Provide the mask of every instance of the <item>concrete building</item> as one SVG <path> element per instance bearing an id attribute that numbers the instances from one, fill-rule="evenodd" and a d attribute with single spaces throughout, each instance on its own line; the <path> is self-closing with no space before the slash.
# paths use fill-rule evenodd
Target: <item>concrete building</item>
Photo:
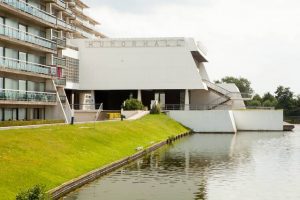
<path id="1" fill-rule="evenodd" d="M 235 132 L 239 130 L 282 130 L 282 111 L 260 111 L 246 110 L 244 102 L 252 98 L 252 94 L 241 94 L 235 84 L 215 84 L 210 80 L 204 64 L 208 61 L 205 48 L 199 43 L 190 38 L 107 38 L 95 28 L 99 23 L 93 19 L 86 13 L 87 5 L 80 0 L 15 0 L 0 0 L 0 121 L 15 120 L 54 119 L 60 119 L 69 124 L 75 109 L 75 121 L 94 121 L 97 110 L 102 103 L 104 110 L 115 110 L 119 112 L 122 104 L 127 98 L 137 98 L 149 109 L 153 102 L 158 102 L 161 106 L 171 117 L 196 131 L 209 132 Z"/>
<path id="2" fill-rule="evenodd" d="M 88 16 L 84 10 L 89 7 L 79 0 L 70 0 L 66 1 L 62 0 L 29 0 L 25 1 L 21 0 L 0 0 L 0 121 L 7 120 L 57 119 L 67 119 L 65 109 L 67 102 L 64 90 L 67 78 L 73 78 L 72 73 L 78 69 L 79 60 L 70 57 L 64 56 L 62 52 L 77 48 L 68 45 L 66 40 L 76 38 L 100 38 L 105 36 L 98 31 L 95 26 L 100 24 Z M 77 80 L 71 80 L 76 83 Z"/>
<path id="3" fill-rule="evenodd" d="M 145 106 L 150 107 L 151 101 L 157 100 L 165 110 L 177 110 L 188 109 L 192 110 L 221 109 L 245 109 L 244 101 L 249 97 L 243 97 L 236 86 L 232 84 L 215 84 L 211 82 L 206 71 L 205 63 L 207 62 L 206 51 L 201 45 L 190 38 L 123 38 L 117 39 L 106 38 L 102 39 L 75 39 L 68 41 L 74 46 L 78 47 L 78 51 L 77 55 L 80 61 L 79 74 L 79 84 L 75 85 L 67 84 L 67 94 L 70 100 L 73 92 L 75 95 L 74 102 L 76 106 L 84 104 L 84 96 L 88 94 L 96 105 L 103 103 L 105 110 L 119 110 L 123 102 L 130 97 L 136 98 L 142 101 Z"/>

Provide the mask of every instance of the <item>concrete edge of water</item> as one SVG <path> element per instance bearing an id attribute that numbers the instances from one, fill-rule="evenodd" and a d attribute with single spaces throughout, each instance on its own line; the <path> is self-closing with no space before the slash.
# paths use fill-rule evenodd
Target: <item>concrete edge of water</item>
<path id="1" fill-rule="evenodd" d="M 160 148 L 165 145 L 170 143 L 183 137 L 189 135 L 193 133 L 192 131 L 189 131 L 163 141 L 155 144 L 143 150 L 132 155 L 122 159 L 114 162 L 110 164 L 92 171 L 85 174 L 77 178 L 71 180 L 47 192 L 50 195 L 51 199 L 56 200 L 60 198 L 61 198 L 67 194 L 72 192 L 81 187 L 105 175 L 126 165 L 142 157 L 147 154 Z"/>

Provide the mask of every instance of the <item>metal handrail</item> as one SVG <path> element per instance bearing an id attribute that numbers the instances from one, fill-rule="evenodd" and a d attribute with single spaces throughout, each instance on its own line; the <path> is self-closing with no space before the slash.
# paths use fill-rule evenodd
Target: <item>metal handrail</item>
<path id="1" fill-rule="evenodd" d="M 60 38 L 53 36 L 52 35 L 52 40 L 56 42 L 55 43 L 59 46 L 67 47 L 66 46 L 66 38 Z"/>
<path id="2" fill-rule="evenodd" d="M 203 80 L 203 82 L 207 85 L 209 85 L 207 86 L 223 94 L 231 93 L 232 92 L 218 85 L 206 80 Z M 217 90 L 223 90 L 221 92 Z"/>
<path id="3" fill-rule="evenodd" d="M 49 66 L 35 63 L 30 62 L 6 57 L 0 56 L 0 68 L 5 68 L 14 69 L 22 71 L 33 72 L 33 73 L 44 74 L 51 76 L 56 76 L 56 68 L 54 67 Z"/>
<path id="4" fill-rule="evenodd" d="M 20 40 L 25 41 L 30 43 L 39 45 L 43 47 L 55 50 L 56 48 L 56 43 L 52 41 L 47 39 L 33 34 L 25 31 L 20 30 L 16 28 L 8 26 L 4 24 L 0 24 L 0 35 L 3 35 Z"/>
<path id="5" fill-rule="evenodd" d="M 65 86 L 66 84 L 66 78 L 65 77 L 63 78 L 58 78 L 54 80 L 55 84 L 59 86 Z"/>
<path id="6" fill-rule="evenodd" d="M 231 106 L 227 105 L 209 104 L 162 104 L 164 105 L 160 105 L 162 110 L 196 110 L 211 110 L 216 108 L 220 110 L 227 110 L 231 108 Z"/>
<path id="7" fill-rule="evenodd" d="M 17 90 L 9 89 L 0 89 L 0 100 L 25 101 L 29 101 L 46 102 L 53 103 L 57 102 L 57 94 L 55 93 L 44 92 L 32 91 Z"/>
<path id="8" fill-rule="evenodd" d="M 66 66 L 66 59 L 64 58 L 57 57 L 53 57 L 53 65 L 60 66 Z"/>

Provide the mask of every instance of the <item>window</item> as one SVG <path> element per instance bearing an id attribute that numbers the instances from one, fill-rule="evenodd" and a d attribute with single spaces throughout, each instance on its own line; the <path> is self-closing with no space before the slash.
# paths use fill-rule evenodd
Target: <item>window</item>
<path id="1" fill-rule="evenodd" d="M 6 109 L 8 108 L 4 109 L 4 121 L 18 120 L 17 119 L 17 109 Z"/>
<path id="2" fill-rule="evenodd" d="M 3 79 L 5 78 L 0 77 L 0 89 L 0 93 L 2 90 L 1 89 L 5 89 L 3 87 Z"/>
<path id="3" fill-rule="evenodd" d="M 19 84 L 17 80 L 6 78 L 5 79 L 5 89 L 15 90 L 19 90 L 18 89 Z"/>
<path id="4" fill-rule="evenodd" d="M 4 109 L 0 108 L 0 121 L 3 121 L 3 110 Z"/>
<path id="5" fill-rule="evenodd" d="M 19 108 L 18 111 L 18 120 L 26 120 L 26 109 L 24 108 Z"/>
<path id="6" fill-rule="evenodd" d="M 35 82 L 29 81 L 28 80 L 27 86 L 27 90 L 30 91 L 35 91 Z"/>
<path id="7" fill-rule="evenodd" d="M 19 31 L 20 29 L 19 33 L 21 40 L 26 40 L 27 26 L 23 25 L 24 24 L 19 24 Z"/>
<path id="8" fill-rule="evenodd" d="M 3 17 L 0 17 L 0 27 L 1 25 L 0 30 L 0 34 L 4 34 L 4 30 L 3 26 L 5 23 L 5 21 Z"/>
<path id="9" fill-rule="evenodd" d="M 19 52 L 18 58 L 19 57 L 18 59 L 20 60 L 19 63 L 20 63 L 20 67 L 22 70 L 26 70 L 26 64 L 27 58 L 27 54 L 23 52 Z"/>

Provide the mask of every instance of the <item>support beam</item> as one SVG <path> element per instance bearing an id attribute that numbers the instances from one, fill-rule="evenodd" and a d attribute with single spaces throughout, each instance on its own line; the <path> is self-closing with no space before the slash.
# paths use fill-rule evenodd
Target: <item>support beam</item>
<path id="1" fill-rule="evenodd" d="M 142 94 L 141 90 L 138 90 L 137 97 L 138 100 L 141 101 L 142 101 Z"/>
<path id="2" fill-rule="evenodd" d="M 189 110 L 190 101 L 189 96 L 189 91 L 187 88 L 185 91 L 185 103 L 184 110 Z"/>

